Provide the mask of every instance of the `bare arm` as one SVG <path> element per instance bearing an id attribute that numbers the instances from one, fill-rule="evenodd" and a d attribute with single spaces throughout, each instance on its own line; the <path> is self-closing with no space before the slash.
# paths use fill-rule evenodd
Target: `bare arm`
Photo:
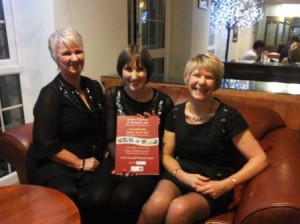
<path id="1" fill-rule="evenodd" d="M 163 140 L 163 152 L 162 159 L 163 165 L 164 165 L 166 170 L 171 173 L 176 169 L 180 169 L 181 168 L 179 164 L 175 158 L 174 159 L 175 141 L 175 133 L 168 131 L 165 130 Z"/>
<path id="2" fill-rule="evenodd" d="M 245 157 L 248 161 L 246 163 L 238 172 L 231 176 L 236 179 L 237 183 L 243 183 L 249 180 L 260 172 L 267 167 L 268 163 L 266 155 L 261 147 L 257 141 L 249 130 L 247 130 L 233 138 L 233 142 L 237 148 Z"/>
<path id="3" fill-rule="evenodd" d="M 89 171 L 93 171 L 99 166 L 99 162 L 96 158 L 92 157 L 84 159 L 78 158 L 76 155 L 65 149 L 62 149 L 62 150 L 56 153 L 49 158 L 56 162 L 57 162 L 62 164 L 73 168 L 79 170 Z"/>
<path id="4" fill-rule="evenodd" d="M 225 193 L 231 190 L 238 184 L 243 183 L 249 180 L 266 168 L 268 164 L 266 155 L 257 141 L 249 130 L 246 130 L 233 138 L 233 142 L 239 151 L 244 155 L 247 160 L 246 164 L 238 171 L 229 177 L 223 180 L 219 181 L 209 181 L 204 185 L 197 188 L 198 191 L 204 194 L 207 194 L 214 198 L 218 198 Z"/>
<path id="5" fill-rule="evenodd" d="M 165 169 L 178 179 L 178 180 L 187 185 L 195 189 L 196 191 L 197 186 L 202 186 L 204 181 L 205 182 L 209 181 L 209 178 L 203 176 L 199 174 L 189 173 L 185 172 L 181 167 L 177 160 L 174 158 L 175 144 L 175 133 L 171 132 L 165 130 L 164 134 L 163 143 L 163 156 L 162 158 Z"/>

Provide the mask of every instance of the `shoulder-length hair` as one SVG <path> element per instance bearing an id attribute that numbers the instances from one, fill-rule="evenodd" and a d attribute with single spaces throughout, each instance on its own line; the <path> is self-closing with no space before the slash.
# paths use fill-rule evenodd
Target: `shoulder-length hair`
<path id="1" fill-rule="evenodd" d="M 118 58 L 117 65 L 117 71 L 120 77 L 122 77 L 122 71 L 125 65 L 129 65 L 130 64 L 134 61 L 135 62 L 137 67 L 145 68 L 147 72 L 147 81 L 149 81 L 153 71 L 153 64 L 152 59 L 147 49 L 142 46 L 129 44 L 122 52 L 121 52 Z"/>

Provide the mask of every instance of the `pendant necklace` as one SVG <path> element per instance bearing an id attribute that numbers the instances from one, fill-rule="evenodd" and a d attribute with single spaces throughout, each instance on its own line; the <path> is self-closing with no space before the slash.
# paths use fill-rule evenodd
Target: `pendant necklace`
<path id="1" fill-rule="evenodd" d="M 194 114 L 191 109 L 191 102 L 189 102 L 190 117 L 193 121 L 198 122 L 202 122 L 208 119 L 209 118 L 210 118 L 216 113 L 214 112 L 211 113 L 212 107 L 213 109 L 214 101 L 212 101 L 212 102 L 209 109 L 208 113 L 203 115 L 199 115 L 199 116 Z"/>

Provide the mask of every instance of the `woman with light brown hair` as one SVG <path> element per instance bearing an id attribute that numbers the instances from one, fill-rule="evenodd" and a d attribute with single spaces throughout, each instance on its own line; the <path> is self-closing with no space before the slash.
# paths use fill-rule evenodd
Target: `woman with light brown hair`
<path id="1" fill-rule="evenodd" d="M 213 92 L 217 90 L 220 86 L 224 71 L 223 63 L 214 55 L 200 54 L 188 61 L 184 74 L 184 79 L 191 96 L 191 100 L 175 106 L 166 119 L 163 143 L 163 154 L 162 158 L 165 171 L 154 192 L 144 205 L 137 224 L 160 224 L 164 223 L 191 224 L 202 221 L 210 216 L 226 211 L 233 196 L 233 190 L 237 184 L 244 183 L 263 170 L 267 165 L 266 155 L 250 131 L 247 123 L 241 114 L 234 108 L 213 97 Z M 234 154 L 237 150 L 242 153 L 247 160 L 246 164 L 241 168 L 236 168 L 233 162 Z"/>
<path id="2" fill-rule="evenodd" d="M 282 63 L 288 64 L 289 63 L 295 63 L 300 62 L 300 42 L 294 42 L 290 47 L 288 53 L 288 57 L 284 58 L 282 61 Z"/>

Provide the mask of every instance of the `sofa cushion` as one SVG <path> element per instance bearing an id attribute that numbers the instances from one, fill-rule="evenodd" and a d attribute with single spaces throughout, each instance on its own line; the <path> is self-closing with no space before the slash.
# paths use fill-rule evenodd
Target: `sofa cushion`
<path id="1" fill-rule="evenodd" d="M 257 105 L 255 106 L 233 101 L 227 100 L 226 100 L 222 102 L 224 102 L 234 107 L 241 113 L 248 123 L 249 124 L 249 128 L 252 133 L 256 139 L 260 140 L 267 134 L 271 131 L 277 128 L 285 127 L 286 126 L 283 120 L 278 113 L 273 110 L 270 108 Z M 222 100 L 221 98 L 220 96 L 220 100 Z"/>
<path id="2" fill-rule="evenodd" d="M 229 210 L 237 208 L 240 202 L 242 193 L 245 186 L 244 184 L 240 184 L 234 189 L 234 193 L 233 200 L 229 205 Z M 266 151 L 271 149 L 272 148 L 272 144 L 267 140 L 260 140 L 259 143 L 263 150 Z M 243 157 L 239 159 L 239 163 L 241 167 L 246 161 L 246 159 L 240 154 L 241 157 Z"/>
<path id="3" fill-rule="evenodd" d="M 272 148 L 272 144 L 267 140 L 263 140 L 265 139 L 261 140 L 260 139 L 259 143 L 263 150 L 266 151 Z"/>

